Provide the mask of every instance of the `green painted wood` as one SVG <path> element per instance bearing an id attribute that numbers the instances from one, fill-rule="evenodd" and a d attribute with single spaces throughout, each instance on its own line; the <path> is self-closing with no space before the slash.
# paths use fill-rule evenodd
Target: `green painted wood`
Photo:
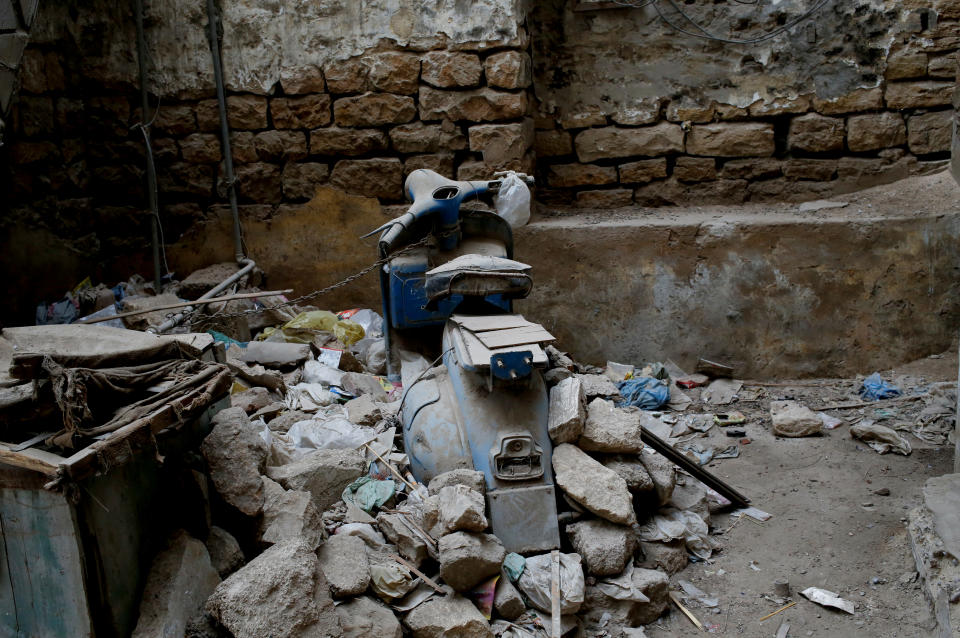
<path id="1" fill-rule="evenodd" d="M 12 592 L 14 614 L 0 619 L 0 635 L 39 638 L 56 638 L 67 636 L 82 638 L 92 636 L 91 621 L 87 610 L 82 565 L 82 555 L 72 508 L 63 495 L 39 489 L 1 488 L 0 493 L 0 522 L 3 534 L 4 564 L 0 566 Z"/>

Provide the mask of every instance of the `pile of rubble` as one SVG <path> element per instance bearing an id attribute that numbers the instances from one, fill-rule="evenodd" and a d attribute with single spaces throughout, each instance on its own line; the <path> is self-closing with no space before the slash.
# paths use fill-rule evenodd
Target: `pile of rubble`
<path id="1" fill-rule="evenodd" d="M 204 542 L 180 531 L 154 563 L 141 607 L 136 635 L 152 635 L 158 627 L 182 626 L 192 636 L 484 636 L 550 636 L 552 554 L 525 556 L 507 552 L 489 527 L 483 473 L 470 470 L 448 471 L 422 486 L 412 476 L 397 428 L 402 391 L 383 378 L 382 320 L 370 310 L 352 314 L 365 325 L 311 309 L 304 315 L 326 317 L 328 330 L 305 327 L 303 316 L 263 331 L 267 339 L 240 343 L 221 334 L 226 363 L 234 377 L 230 408 L 218 412 L 202 445 L 213 523 Z M 615 406 L 621 398 L 615 382 L 633 375 L 633 367 L 611 364 L 604 369 L 579 364 L 549 346 L 550 422 L 555 482 L 562 491 L 559 606 L 564 634 L 579 626 L 598 636 L 636 636 L 667 609 L 669 576 L 720 548 L 709 532 L 710 510 L 731 503 L 642 443 L 641 425 L 659 430 L 669 414 Z M 351 347 L 359 336 L 368 342 L 358 358 Z M 674 387 L 672 400 L 683 403 L 683 394 Z"/>

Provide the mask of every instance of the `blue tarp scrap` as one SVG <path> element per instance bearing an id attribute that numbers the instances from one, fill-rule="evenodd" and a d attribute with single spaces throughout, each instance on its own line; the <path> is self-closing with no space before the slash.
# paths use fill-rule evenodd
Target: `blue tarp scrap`
<path id="1" fill-rule="evenodd" d="M 883 380 L 879 373 L 875 373 L 864 379 L 859 395 L 866 400 L 879 400 L 893 398 L 897 397 L 901 395 L 901 390 L 895 386 Z"/>
<path id="2" fill-rule="evenodd" d="M 637 377 L 619 382 L 618 387 L 624 401 L 619 405 L 627 405 L 637 407 L 643 410 L 657 410 L 670 401 L 670 388 L 663 380 L 650 377 Z"/>

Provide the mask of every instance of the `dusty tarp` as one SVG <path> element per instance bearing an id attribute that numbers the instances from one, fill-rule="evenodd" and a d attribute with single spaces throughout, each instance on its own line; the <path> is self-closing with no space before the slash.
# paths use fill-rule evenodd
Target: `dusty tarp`
<path id="1" fill-rule="evenodd" d="M 204 408 L 228 390 L 231 375 L 225 366 L 193 360 L 171 360 L 132 366 L 99 369 L 81 368 L 65 368 L 46 356 L 42 365 L 43 371 L 49 375 L 53 390 L 53 395 L 62 416 L 64 430 L 48 439 L 54 444 L 71 449 L 79 437 L 93 437 L 115 431 L 140 419 L 146 419 L 163 408 L 171 408 L 173 420 L 180 421 L 192 418 L 197 408 Z"/>
<path id="2" fill-rule="evenodd" d="M 6 328 L 1 335 L 6 343 L 0 350 L 0 366 L 8 370 L 10 376 L 16 379 L 31 379 L 41 375 L 41 367 L 45 357 L 66 368 L 103 368 L 142 364 L 171 359 L 198 359 L 213 340 L 207 334 L 173 335 L 169 336 L 93 325 L 68 324 Z M 3 361 L 9 355 L 10 361 Z"/>

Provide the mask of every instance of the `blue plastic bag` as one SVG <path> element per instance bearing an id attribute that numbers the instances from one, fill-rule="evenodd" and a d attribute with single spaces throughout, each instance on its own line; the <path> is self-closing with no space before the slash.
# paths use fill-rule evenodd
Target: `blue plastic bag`
<path id="1" fill-rule="evenodd" d="M 901 390 L 895 386 L 883 380 L 878 373 L 874 373 L 865 379 L 859 393 L 862 398 L 866 400 L 879 400 L 897 397 L 901 395 Z"/>
<path id="2" fill-rule="evenodd" d="M 628 405 L 637 407 L 644 410 L 656 410 L 669 402 L 670 394 L 669 386 L 662 380 L 651 377 L 637 377 L 618 383 L 618 389 L 625 400 L 619 405 Z"/>

